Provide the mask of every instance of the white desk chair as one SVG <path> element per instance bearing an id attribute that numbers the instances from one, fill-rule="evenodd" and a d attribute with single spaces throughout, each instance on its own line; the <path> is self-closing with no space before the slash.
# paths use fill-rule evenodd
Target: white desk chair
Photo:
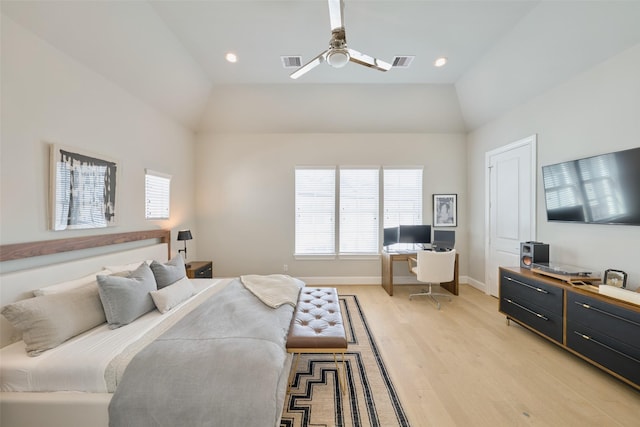
<path id="1" fill-rule="evenodd" d="M 442 293 L 436 293 L 432 292 L 432 285 L 449 282 L 454 279 L 454 271 L 456 251 L 439 252 L 423 250 L 417 252 L 416 266 L 411 268 L 411 272 L 416 273 L 418 281 L 428 283 L 429 287 L 428 291 L 424 289 L 419 293 L 409 295 L 410 300 L 415 296 L 429 296 L 436 304 L 438 309 L 440 309 L 440 302 L 434 297 L 441 296 L 451 299 L 450 295 Z"/>

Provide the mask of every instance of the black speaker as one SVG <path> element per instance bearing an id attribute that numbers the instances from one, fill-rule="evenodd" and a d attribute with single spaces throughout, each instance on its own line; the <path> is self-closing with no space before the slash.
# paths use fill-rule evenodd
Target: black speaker
<path id="1" fill-rule="evenodd" d="M 528 242 L 521 242 L 520 251 L 520 267 L 530 269 L 533 263 L 549 263 L 549 245 L 539 242 L 534 242 L 530 241 Z"/>

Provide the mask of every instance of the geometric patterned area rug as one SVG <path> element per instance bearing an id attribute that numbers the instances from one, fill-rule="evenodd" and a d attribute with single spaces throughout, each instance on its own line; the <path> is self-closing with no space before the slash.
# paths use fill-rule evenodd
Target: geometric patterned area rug
<path id="1" fill-rule="evenodd" d="M 347 383 L 344 393 L 340 392 L 339 378 L 332 354 L 316 353 L 301 353 L 289 393 L 286 398 L 281 421 L 281 427 L 316 427 L 323 426 L 356 427 L 365 426 L 388 427 L 394 426 L 409 427 L 409 423 L 367 323 L 356 295 L 340 295 L 341 310 L 349 344 L 345 357 Z M 338 362 L 342 360 L 338 354 Z M 343 364 L 339 363 L 340 370 Z"/>

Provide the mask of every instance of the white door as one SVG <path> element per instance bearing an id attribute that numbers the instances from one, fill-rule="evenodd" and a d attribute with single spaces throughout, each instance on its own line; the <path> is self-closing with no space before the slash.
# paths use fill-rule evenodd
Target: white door
<path id="1" fill-rule="evenodd" d="M 487 195 L 486 199 L 487 215 L 487 226 L 485 250 L 485 279 L 487 293 L 498 296 L 498 266 L 519 266 L 520 242 L 535 240 L 536 198 L 536 137 L 535 135 L 500 148 L 486 153 L 486 177 Z"/>

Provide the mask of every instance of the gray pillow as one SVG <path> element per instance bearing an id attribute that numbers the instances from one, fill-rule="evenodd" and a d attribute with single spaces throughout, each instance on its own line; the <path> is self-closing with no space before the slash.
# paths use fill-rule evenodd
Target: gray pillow
<path id="1" fill-rule="evenodd" d="M 110 329 L 115 329 L 128 324 L 155 308 L 150 292 L 158 289 L 152 271 L 146 263 L 142 263 L 137 269 L 124 276 L 114 275 L 98 275 L 97 280 L 100 297 L 106 318 Z"/>
<path id="2" fill-rule="evenodd" d="M 14 327 L 22 332 L 23 339 L 26 345 L 26 351 L 29 356 L 36 356 L 47 350 L 55 347 L 67 340 L 105 322 L 105 316 L 100 299 L 97 286 L 94 282 L 72 290 L 23 300 L 5 306 L 2 310 L 2 314 Z"/>
<path id="3" fill-rule="evenodd" d="M 154 260 L 150 265 L 150 267 L 154 274 L 158 289 L 161 289 L 172 284 L 185 277 L 186 277 L 186 273 L 184 261 L 181 255 L 179 253 L 178 255 L 165 264 L 160 263 Z"/>

